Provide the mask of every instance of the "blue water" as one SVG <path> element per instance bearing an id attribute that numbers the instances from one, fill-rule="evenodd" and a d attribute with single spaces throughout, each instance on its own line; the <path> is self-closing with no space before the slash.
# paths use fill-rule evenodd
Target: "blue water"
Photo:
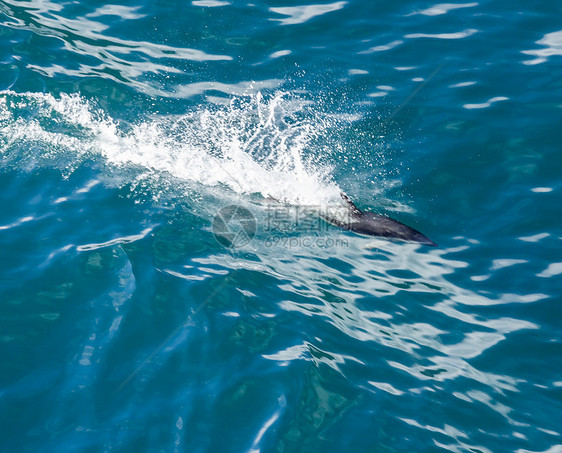
<path id="1" fill-rule="evenodd" d="M 269 452 L 562 452 L 562 245 L 562 127 L 562 4 L 558 2 L 487 1 L 446 4 L 353 0 L 308 4 L 286 1 L 242 3 L 223 0 L 128 2 L 116 6 L 92 1 L 1 0 L 0 13 L 0 452 L 102 451 Z M 385 213 L 423 232 L 440 245 L 436 248 L 359 236 L 321 221 L 319 215 L 327 208 L 342 208 L 339 191 L 344 190 L 361 209 Z M 237 236 L 217 235 L 216 213 L 232 204 L 250 211 L 256 232 L 242 222 L 228 223 Z"/>

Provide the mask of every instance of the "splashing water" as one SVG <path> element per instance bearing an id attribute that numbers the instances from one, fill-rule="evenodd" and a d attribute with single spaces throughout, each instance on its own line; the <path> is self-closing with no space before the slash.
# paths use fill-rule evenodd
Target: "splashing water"
<path id="1" fill-rule="evenodd" d="M 29 168 L 39 165 L 52 165 L 68 173 L 73 171 L 87 159 L 100 159 L 114 173 L 120 168 L 121 184 L 134 184 L 144 180 L 174 179 L 184 183 L 196 183 L 206 187 L 225 187 L 231 192 L 247 195 L 255 194 L 294 204 L 325 205 L 339 199 L 340 189 L 331 177 L 332 167 L 311 150 L 314 141 L 338 120 L 314 112 L 308 103 L 283 93 L 265 97 L 260 94 L 250 97 L 233 98 L 228 104 L 202 107 L 180 116 L 157 117 L 131 125 L 121 124 L 80 96 L 62 94 L 58 100 L 49 94 L 35 93 L 19 94 L 5 90 L 0 93 L 0 119 L 3 161 L 12 165 Z"/>

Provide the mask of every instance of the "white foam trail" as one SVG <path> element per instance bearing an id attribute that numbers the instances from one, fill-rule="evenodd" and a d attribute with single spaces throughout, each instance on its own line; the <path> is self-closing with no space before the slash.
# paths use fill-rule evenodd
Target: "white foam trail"
<path id="1" fill-rule="evenodd" d="M 99 157 L 111 168 L 125 170 L 123 185 L 148 180 L 171 180 L 197 183 L 207 187 L 221 186 L 239 194 L 257 194 L 290 203 L 322 206 L 339 199 L 339 188 L 331 179 L 332 168 L 318 158 L 319 152 L 310 152 L 313 140 L 325 132 L 331 120 L 312 111 L 308 103 L 282 93 L 266 97 L 260 95 L 234 98 L 228 105 L 200 108 L 180 116 L 155 118 L 132 125 L 123 125 L 112 119 L 78 95 L 61 95 L 59 99 L 44 93 L 19 94 L 5 90 L 0 93 L 0 138 L 2 146 L 0 153 L 13 164 L 54 165 L 71 170 L 87 159 Z"/>

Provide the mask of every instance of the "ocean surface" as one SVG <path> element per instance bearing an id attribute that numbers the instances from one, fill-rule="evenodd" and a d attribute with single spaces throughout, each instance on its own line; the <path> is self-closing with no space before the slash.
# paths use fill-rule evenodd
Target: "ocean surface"
<path id="1" fill-rule="evenodd" d="M 0 452 L 517 452 L 562 453 L 562 2 L 489 0 L 437 4 L 425 1 L 346 0 L 311 4 L 290 0 L 246 2 L 221 0 L 96 2 L 92 1 L 0 0 Z M 435 247 L 364 237 L 322 221 L 326 209 L 345 210 L 342 190 L 363 210 L 386 214 L 417 229 L 439 244 Z"/>

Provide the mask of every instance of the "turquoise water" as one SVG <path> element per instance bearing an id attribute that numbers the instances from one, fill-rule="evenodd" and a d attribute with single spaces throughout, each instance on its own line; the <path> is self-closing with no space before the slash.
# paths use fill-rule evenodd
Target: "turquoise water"
<path id="1" fill-rule="evenodd" d="M 562 5 L 558 2 L 487 1 L 446 4 L 353 0 L 303 5 L 293 2 L 244 3 L 225 1 L 99 3 L 1 0 L 0 5 L 0 363 L 0 451 L 377 452 L 562 452 L 562 385 L 561 281 Z M 361 209 L 385 213 L 419 230 L 439 244 L 436 248 L 359 236 L 318 220 L 324 209 L 341 206 L 339 191 L 346 191 Z M 212 231 L 217 212 L 232 204 L 250 211 L 257 229 L 242 242 L 217 240 Z M 248 233 L 247 224 L 232 224 L 234 233 Z"/>

